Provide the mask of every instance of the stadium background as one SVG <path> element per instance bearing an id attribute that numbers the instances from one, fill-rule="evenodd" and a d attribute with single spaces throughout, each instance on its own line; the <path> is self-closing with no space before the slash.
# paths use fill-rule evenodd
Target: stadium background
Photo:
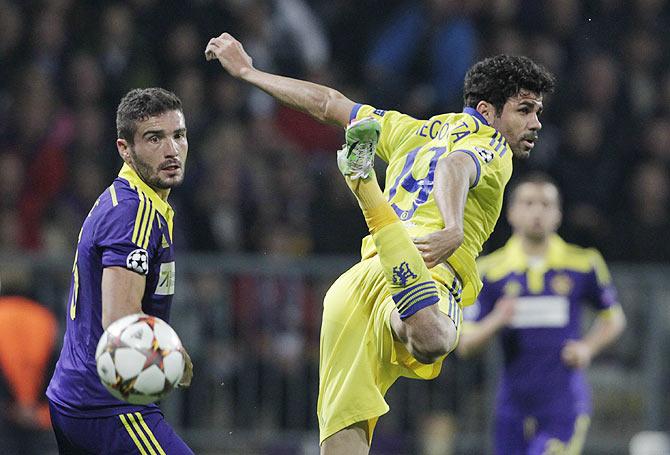
<path id="1" fill-rule="evenodd" d="M 73 250 L 81 223 L 93 202 L 118 171 L 120 163 L 115 147 L 114 111 L 121 96 L 130 88 L 160 85 L 177 93 L 184 102 L 190 146 L 185 184 L 170 196 L 175 212 L 179 263 L 173 323 L 193 356 L 197 371 L 192 388 L 165 401 L 167 415 L 198 453 L 315 453 L 317 443 L 315 414 L 320 300 L 330 282 L 354 260 L 365 229 L 363 219 L 336 171 L 334 155 L 343 134 L 275 104 L 269 97 L 224 75 L 218 64 L 204 62 L 203 51 L 208 38 L 227 30 L 241 40 L 259 68 L 331 85 L 355 100 L 420 116 L 461 109 L 461 81 L 468 66 L 479 58 L 501 52 L 527 54 L 548 66 L 558 77 L 557 93 L 546 101 L 541 139 L 528 161 L 516 164 L 516 176 L 540 168 L 556 178 L 564 195 L 564 225 L 559 232 L 570 242 L 599 248 L 612 267 L 630 325 L 621 340 L 599 358 L 591 370 L 596 408 L 586 454 L 627 454 L 629 440 L 641 430 L 667 430 L 670 424 L 670 314 L 670 58 L 667 37 L 670 24 L 670 5 L 664 0 L 464 0 L 403 1 L 399 0 L 231 0 L 157 1 L 0 0 L 0 275 L 4 293 L 19 292 L 36 298 L 63 319 Z M 498 356 L 494 348 L 482 360 L 465 362 L 450 358 L 441 377 L 432 383 L 400 382 L 389 396 L 392 412 L 381 420 L 372 453 L 444 453 L 450 440 L 455 453 L 486 453 Z M 500 246 L 510 231 L 503 219 L 485 250 Z"/>

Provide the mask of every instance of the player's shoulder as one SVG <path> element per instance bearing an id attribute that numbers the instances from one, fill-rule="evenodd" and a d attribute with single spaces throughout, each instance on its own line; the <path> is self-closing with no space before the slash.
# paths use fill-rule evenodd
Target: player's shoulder
<path id="1" fill-rule="evenodd" d="M 595 247 L 585 247 L 572 243 L 564 242 L 562 246 L 563 252 L 562 256 L 568 261 L 572 267 L 586 271 L 596 269 L 597 271 L 606 267 L 604 259 L 601 253 Z"/>
<path id="2" fill-rule="evenodd" d="M 506 248 L 503 247 L 488 254 L 483 256 L 480 256 L 477 260 L 477 266 L 481 277 L 485 277 L 491 274 L 491 272 L 498 270 L 506 264 L 508 255 Z"/>
<path id="3" fill-rule="evenodd" d="M 601 254 L 596 248 L 592 247 L 586 247 L 572 243 L 567 242 L 563 242 L 562 247 L 564 255 L 569 256 L 577 257 L 583 260 L 589 260 L 597 258 L 602 258 Z"/>
<path id="4" fill-rule="evenodd" d="M 92 214 L 96 214 L 99 217 L 103 217 L 117 220 L 125 218 L 131 218 L 134 220 L 140 207 L 143 196 L 140 189 L 134 187 L 125 180 L 117 177 L 101 194 L 93 207 Z"/>

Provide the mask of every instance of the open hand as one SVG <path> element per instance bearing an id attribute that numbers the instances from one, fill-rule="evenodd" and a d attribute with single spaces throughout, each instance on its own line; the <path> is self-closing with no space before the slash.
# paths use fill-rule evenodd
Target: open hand
<path id="1" fill-rule="evenodd" d="M 499 327 L 504 327 L 510 324 L 515 314 L 517 298 L 509 296 L 503 296 L 496 302 L 492 312 L 491 313 L 491 317 L 495 318 L 496 322 Z"/>
<path id="2" fill-rule="evenodd" d="M 186 388 L 190 386 L 193 375 L 193 365 L 190 356 L 186 350 L 182 347 L 181 351 L 184 357 L 185 363 L 184 372 L 180 381 L 177 385 L 181 388 Z"/>
<path id="3" fill-rule="evenodd" d="M 578 340 L 568 340 L 567 342 L 561 351 L 561 357 L 563 361 L 567 366 L 575 368 L 585 368 L 590 365 L 592 357 L 592 352 L 590 347 L 582 341 Z"/>

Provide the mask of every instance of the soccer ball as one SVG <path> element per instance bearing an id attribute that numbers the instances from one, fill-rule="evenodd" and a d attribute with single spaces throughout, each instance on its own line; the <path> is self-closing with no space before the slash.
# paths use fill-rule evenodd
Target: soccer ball
<path id="1" fill-rule="evenodd" d="M 164 321 L 157 317 L 139 313 L 121 318 L 109 325 L 99 340 L 95 356 L 98 374 L 102 383 L 113 396 L 129 403 L 144 405 L 154 402 L 164 397 L 174 389 L 181 379 L 184 372 L 185 358 L 181 351 L 182 345 L 177 333 Z"/>

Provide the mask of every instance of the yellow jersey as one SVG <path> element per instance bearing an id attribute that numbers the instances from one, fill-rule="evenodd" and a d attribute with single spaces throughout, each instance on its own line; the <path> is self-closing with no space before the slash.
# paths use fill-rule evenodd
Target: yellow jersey
<path id="1" fill-rule="evenodd" d="M 494 228 L 502 208 L 504 189 L 512 174 L 512 151 L 500 132 L 488 125 L 485 119 L 473 108 L 465 108 L 463 113 L 450 113 L 434 116 L 427 120 L 419 120 L 400 112 L 380 110 L 368 105 L 357 104 L 351 112 L 351 120 L 372 117 L 381 123 L 381 134 L 377 149 L 377 155 L 388 164 L 384 194 L 413 239 L 444 228 L 444 222 L 435 201 L 433 192 L 434 176 L 438 161 L 453 153 L 465 153 L 472 157 L 477 168 L 477 176 L 468 194 L 464 210 L 464 242 L 447 260 L 462 280 L 463 290 L 463 305 L 467 306 L 473 303 L 482 286 L 475 261 Z M 374 243 L 370 235 L 363 239 L 361 254 L 364 259 L 376 254 Z M 449 274 L 445 266 L 439 265 L 430 271 L 445 285 Z"/>

